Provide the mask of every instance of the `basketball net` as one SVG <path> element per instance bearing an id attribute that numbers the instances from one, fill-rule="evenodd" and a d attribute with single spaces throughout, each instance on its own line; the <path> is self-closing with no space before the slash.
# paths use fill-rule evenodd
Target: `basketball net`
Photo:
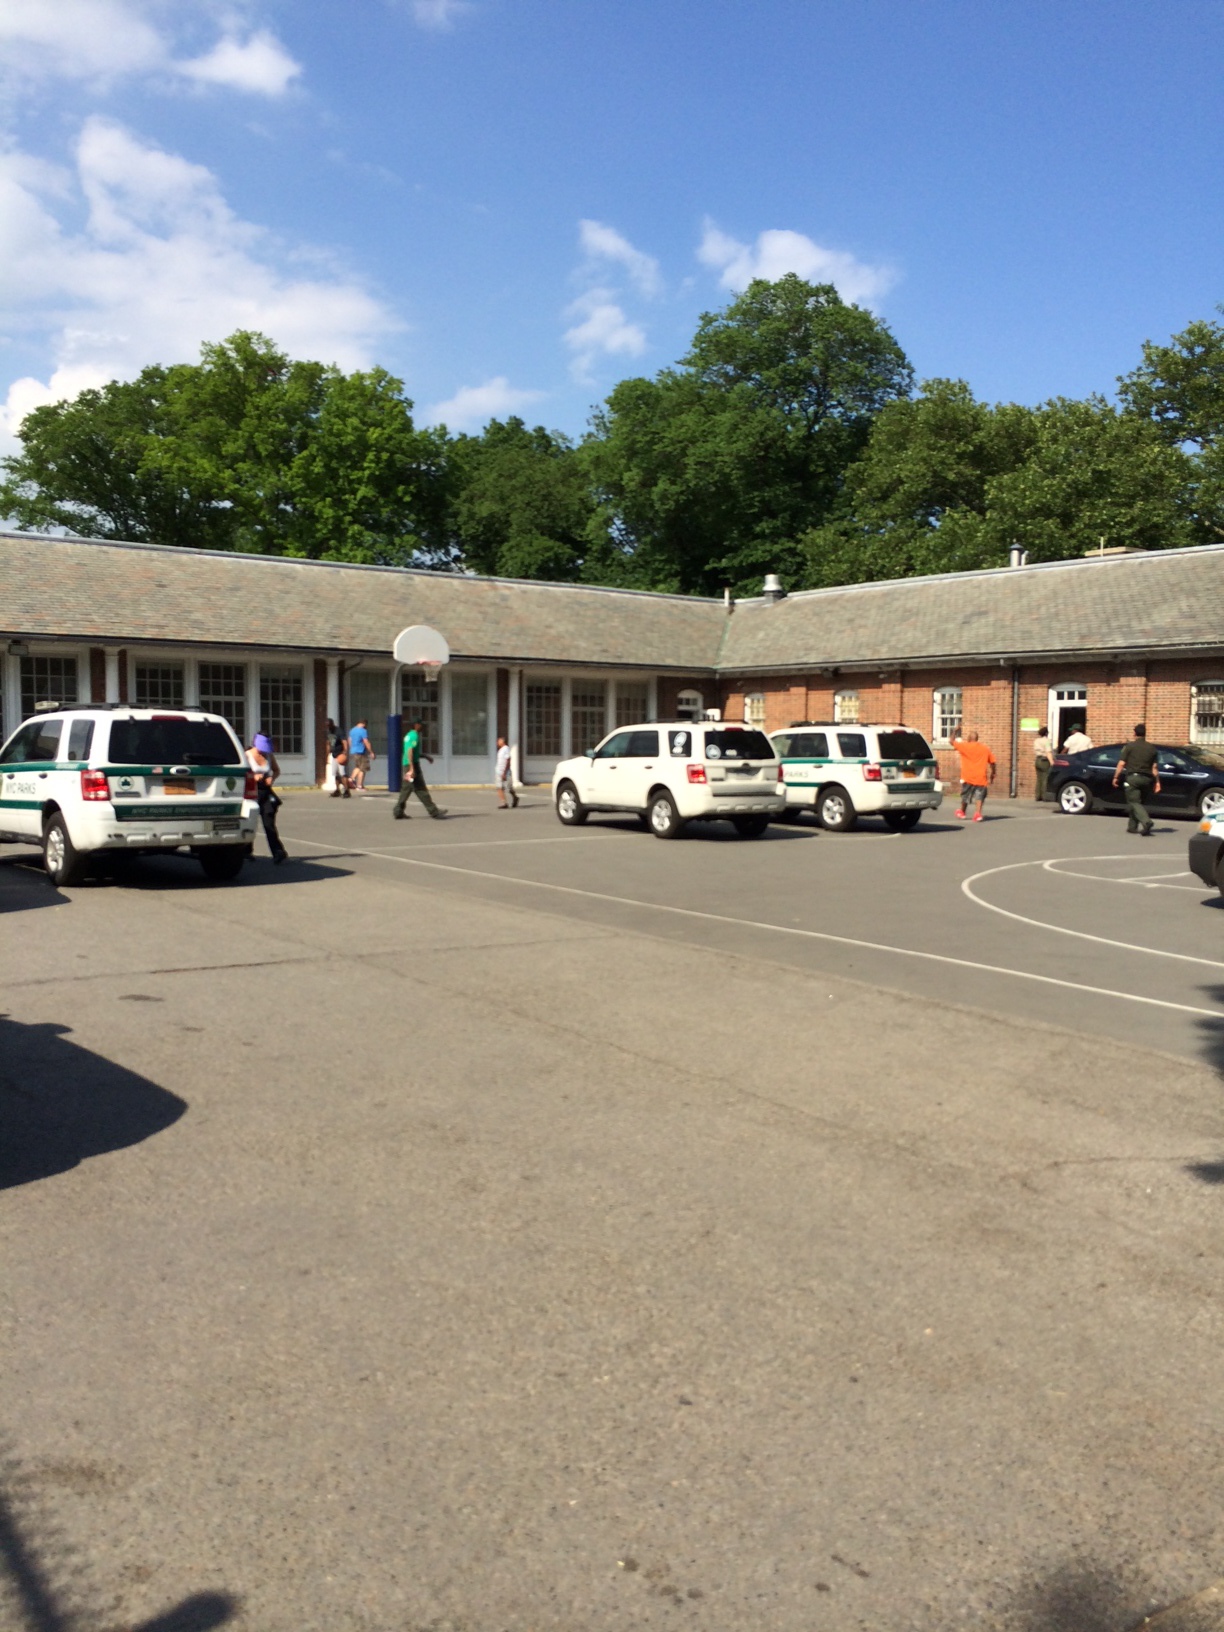
<path id="1" fill-rule="evenodd" d="M 422 659 L 415 665 L 427 684 L 436 684 L 439 678 L 442 666 L 440 662 Z"/>

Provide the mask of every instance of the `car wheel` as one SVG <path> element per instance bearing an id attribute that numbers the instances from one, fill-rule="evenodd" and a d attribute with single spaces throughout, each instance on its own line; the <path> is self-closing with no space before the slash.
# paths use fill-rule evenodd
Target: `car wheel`
<path id="1" fill-rule="evenodd" d="M 738 835 L 744 838 L 758 838 L 764 834 L 768 828 L 770 819 L 767 815 L 748 815 L 733 818 L 733 824 Z"/>
<path id="2" fill-rule="evenodd" d="M 562 783 L 558 789 L 556 799 L 556 814 L 563 825 L 580 825 L 586 822 L 588 814 L 580 799 L 576 788 L 572 782 L 567 781 Z"/>
<path id="3" fill-rule="evenodd" d="M 1082 783 L 1075 781 L 1068 781 L 1058 790 L 1058 800 L 1059 806 L 1063 813 L 1071 815 L 1081 815 L 1091 813 L 1093 806 L 1093 796 L 1089 788 Z"/>
<path id="4" fill-rule="evenodd" d="M 44 864 L 48 880 L 57 887 L 77 884 L 83 879 L 86 869 L 85 859 L 75 850 L 62 815 L 55 811 L 46 823 L 43 839 Z"/>
<path id="5" fill-rule="evenodd" d="M 921 816 L 921 810 L 901 810 L 899 811 L 885 811 L 882 816 L 885 823 L 892 831 L 910 831 L 918 826 Z"/>
<path id="6" fill-rule="evenodd" d="M 247 858 L 246 846 L 227 846 L 201 850 L 198 854 L 198 859 L 206 877 L 212 882 L 230 882 L 238 877 Z"/>
<path id="7" fill-rule="evenodd" d="M 683 823 L 671 795 L 665 791 L 660 791 L 652 796 L 648 809 L 649 826 L 654 836 L 664 839 L 673 839 L 678 837 L 683 827 Z"/>
<path id="8" fill-rule="evenodd" d="M 1199 813 L 1202 818 L 1213 818 L 1224 814 L 1224 788 L 1214 787 L 1204 791 L 1199 800 Z"/>
<path id="9" fill-rule="evenodd" d="M 850 797 L 844 789 L 835 785 L 826 789 L 821 793 L 816 807 L 818 820 L 823 827 L 833 832 L 845 832 L 851 830 L 857 823 L 857 813 Z"/>

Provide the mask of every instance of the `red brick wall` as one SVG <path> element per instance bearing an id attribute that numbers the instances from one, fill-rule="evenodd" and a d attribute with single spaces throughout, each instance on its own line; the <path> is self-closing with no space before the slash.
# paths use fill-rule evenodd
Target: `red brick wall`
<path id="1" fill-rule="evenodd" d="M 658 676 L 656 690 L 658 719 L 669 720 L 676 718 L 677 697 L 680 691 L 694 690 L 702 694 L 704 707 L 718 706 L 718 682 L 710 678 L 679 678 Z"/>

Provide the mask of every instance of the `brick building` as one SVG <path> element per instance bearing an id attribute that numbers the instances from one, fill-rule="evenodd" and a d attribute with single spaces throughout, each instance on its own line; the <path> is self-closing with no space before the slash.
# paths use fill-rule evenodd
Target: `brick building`
<path id="1" fill-rule="evenodd" d="M 590 746 L 615 725 L 712 709 L 774 729 L 800 719 L 908 724 L 935 741 L 946 776 L 956 775 L 950 735 L 975 726 L 999 755 L 1001 789 L 1028 796 L 1033 788 L 1032 742 L 1039 723 L 1058 741 L 1081 721 L 1097 743 L 1120 740 L 1143 718 L 1153 740 L 1224 746 L 1224 546 L 1113 556 L 754 598 L 738 602 L 286 559 L 0 534 L 0 707 L 5 735 L 41 701 L 109 700 L 168 707 L 200 705 L 228 715 L 245 740 L 259 727 L 275 737 L 288 780 L 307 783 L 321 776 L 325 720 L 368 718 L 381 751 L 387 715 L 405 708 L 424 713 L 439 781 L 487 782 L 495 736 L 509 737 L 526 780 L 546 780 L 556 759 Z M 401 628 L 424 622 L 447 636 L 452 660 L 436 685 L 391 661 L 391 644 Z"/>

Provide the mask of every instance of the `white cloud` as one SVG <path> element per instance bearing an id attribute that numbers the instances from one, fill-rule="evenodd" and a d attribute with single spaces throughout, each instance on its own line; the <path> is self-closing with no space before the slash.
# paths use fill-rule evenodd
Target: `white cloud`
<path id="1" fill-rule="evenodd" d="M 539 391 L 512 387 L 506 376 L 496 376 L 479 385 L 462 387 L 450 398 L 431 407 L 424 416 L 427 423 L 444 424 L 451 430 L 466 430 L 480 428 L 491 419 L 513 414 L 541 398 L 545 394 Z"/>
<path id="2" fill-rule="evenodd" d="M 589 259 L 609 261 L 623 265 L 640 293 L 648 297 L 656 296 L 662 288 L 658 260 L 635 248 L 616 228 L 591 219 L 584 219 L 579 222 L 580 246 Z"/>
<path id="3" fill-rule="evenodd" d="M 804 234 L 789 230 L 769 230 L 761 233 L 753 246 L 740 242 L 707 220 L 697 255 L 702 264 L 720 271 L 720 283 L 729 290 L 740 292 L 755 278 L 774 281 L 790 272 L 812 282 L 833 284 L 845 301 L 868 304 L 882 295 L 896 282 L 896 273 L 888 267 L 868 265 L 845 251 L 825 248 Z"/>
<path id="4" fill-rule="evenodd" d="M 420 27 L 435 31 L 446 31 L 452 28 L 461 15 L 471 9 L 470 0 L 412 0 L 411 7 L 413 18 Z"/>
<path id="5" fill-rule="evenodd" d="M 596 359 L 604 355 L 638 356 L 646 349 L 646 335 L 642 327 L 629 319 L 611 290 L 596 287 L 581 296 L 567 308 L 566 316 L 581 320 L 565 331 L 564 340 L 573 353 L 572 372 L 580 382 L 589 382 Z"/>
<path id="6" fill-rule="evenodd" d="M 236 19 L 230 19 L 219 41 L 202 56 L 179 59 L 170 33 L 154 26 L 148 0 L 0 0 L 0 68 L 27 78 L 60 78 L 108 81 L 135 74 L 177 78 L 270 96 L 281 95 L 302 69 L 269 30 L 262 29 L 243 37 Z M 200 0 L 178 0 L 177 10 L 164 14 L 186 23 L 202 10 Z"/>
<path id="7" fill-rule="evenodd" d="M 30 405 L 72 395 L 87 385 L 130 376 L 147 364 L 194 360 L 203 341 L 220 340 L 240 327 L 265 331 L 292 355 L 320 358 L 348 369 L 369 365 L 376 340 L 399 327 L 390 310 L 359 283 L 317 255 L 283 250 L 265 231 L 233 214 L 210 170 L 146 143 L 108 120 L 88 119 L 77 144 L 75 174 L 66 175 L 18 153 L 0 154 L 0 238 L 7 250 L 0 262 L 0 324 L 10 336 L 44 349 L 48 362 L 45 381 L 29 376 L 10 383 L 2 418 L 11 434 Z M 72 223 L 82 198 L 88 208 L 83 227 Z"/>

